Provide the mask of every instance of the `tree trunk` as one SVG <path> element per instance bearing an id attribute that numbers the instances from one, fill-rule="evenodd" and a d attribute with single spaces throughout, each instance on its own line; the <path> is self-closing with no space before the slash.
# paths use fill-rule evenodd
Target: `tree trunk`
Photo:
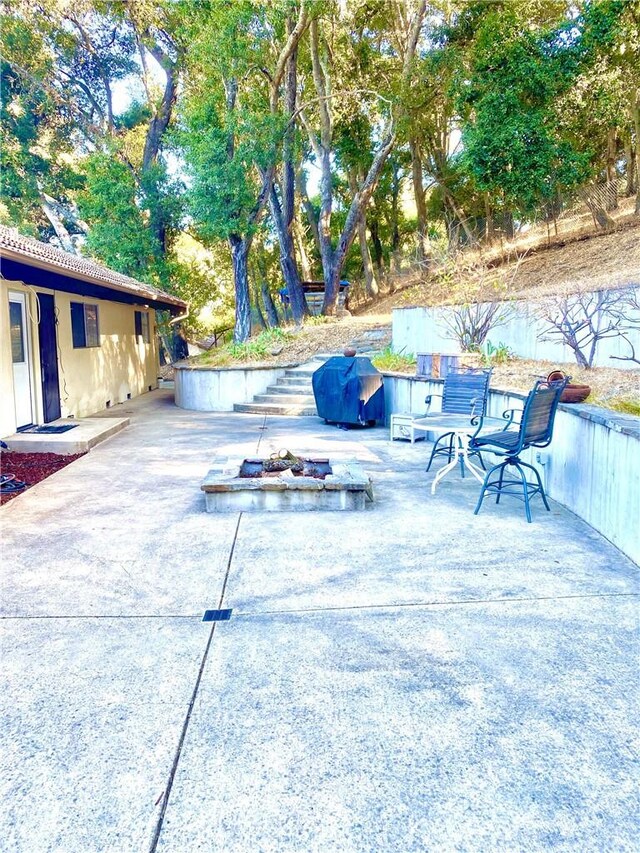
<path id="1" fill-rule="evenodd" d="M 626 179 L 625 196 L 629 197 L 635 193 L 635 158 L 631 135 L 629 134 L 625 136 L 624 145 L 626 168 Z"/>
<path id="2" fill-rule="evenodd" d="M 470 230 L 466 222 L 466 219 L 458 208 L 452 195 L 446 187 L 442 184 L 440 184 L 443 190 L 446 202 L 448 203 L 459 224 L 463 229 L 471 246 L 475 245 L 477 241 L 474 235 Z M 509 236 L 510 240 L 513 236 L 512 232 Z M 508 217 L 511 214 L 507 214 Z"/>
<path id="3" fill-rule="evenodd" d="M 255 315 L 251 315 L 256 317 L 259 326 L 264 330 L 270 328 L 264 316 L 260 302 L 260 289 L 256 284 L 253 289 L 253 311 L 255 311 Z"/>
<path id="4" fill-rule="evenodd" d="M 607 179 L 608 183 L 613 183 L 616 179 L 616 172 L 615 167 L 617 156 L 617 138 L 615 129 L 611 129 L 608 131 L 607 144 L 607 165 L 606 163 Z"/>
<path id="5" fill-rule="evenodd" d="M 271 329 L 279 326 L 279 319 L 276 308 L 271 295 L 267 282 L 263 280 L 260 287 L 262 299 L 264 305 L 267 323 Z"/>
<path id="6" fill-rule="evenodd" d="M 263 315 L 269 328 L 274 328 L 280 326 L 280 320 L 269 289 L 266 265 L 264 258 L 259 252 L 255 257 L 255 266 L 254 268 L 257 272 L 257 278 L 260 282 L 259 289 L 263 307 Z"/>
<path id="7" fill-rule="evenodd" d="M 635 157 L 636 179 L 636 191 L 635 214 L 640 216 L 640 90 L 636 92 L 634 100 L 632 104 L 632 115 L 635 132 Z"/>
<path id="8" fill-rule="evenodd" d="M 430 253 L 430 247 L 428 233 L 427 213 L 423 180 L 423 167 L 417 140 L 410 138 L 409 143 L 411 153 L 412 169 L 412 177 L 417 217 L 417 253 L 418 263 L 422 265 L 427 264 Z"/>
<path id="9" fill-rule="evenodd" d="M 494 234 L 494 229 L 493 216 L 488 193 L 486 193 L 484 198 L 485 212 L 485 240 L 488 245 L 493 244 Z"/>
<path id="10" fill-rule="evenodd" d="M 397 160 L 393 161 L 392 168 L 391 199 L 391 265 L 392 270 L 391 287 L 391 293 L 395 290 L 396 283 L 395 278 L 401 271 L 400 247 L 399 214 L 399 200 L 400 190 L 399 167 Z"/>
<path id="11" fill-rule="evenodd" d="M 251 316 L 250 297 L 248 279 L 247 260 L 249 245 L 247 240 L 233 233 L 229 238 L 232 260 L 235 296 L 235 312 L 234 343 L 243 343 L 251 336 Z"/>
<path id="12" fill-rule="evenodd" d="M 360 252 L 362 260 L 366 296 L 374 300 L 379 292 L 379 287 L 375 275 L 368 245 L 367 236 L 366 218 L 364 212 L 362 212 L 357 223 Z M 350 170 L 348 175 L 351 192 L 355 196 L 358 190 L 358 181 L 356 175 L 355 170 Z"/>
<path id="13" fill-rule="evenodd" d="M 41 191 L 40 196 L 42 209 L 54 230 L 63 250 L 73 254 L 77 254 L 76 249 L 69 233 L 57 211 L 55 204 L 52 204 L 48 196 Z"/>
<path id="14" fill-rule="evenodd" d="M 313 207 L 309 198 L 306 186 L 306 181 L 303 169 L 300 167 L 297 173 L 297 184 L 300 196 L 301 203 L 306 215 L 316 249 L 318 258 L 321 259 L 321 254 L 320 239 L 317 221 Z"/>
<path id="15" fill-rule="evenodd" d="M 152 117 L 147 128 L 140 174 L 140 180 L 150 212 L 149 227 L 163 258 L 168 251 L 166 214 L 163 210 L 161 196 L 156 168 L 162 143 L 171 119 L 177 98 L 179 77 L 179 65 L 182 54 L 178 51 L 178 59 L 175 63 L 158 44 L 148 44 L 147 48 L 166 75 L 165 84 L 160 104 L 157 106 L 148 90 L 148 104 L 152 111 Z M 140 39 L 139 44 L 146 79 L 146 63 L 144 63 L 144 49 Z"/>
<path id="16" fill-rule="evenodd" d="M 308 311 L 296 261 L 293 234 L 293 224 L 295 213 L 295 175 L 294 166 L 295 144 L 295 128 L 292 120 L 296 107 L 297 85 L 297 47 L 293 47 L 287 59 L 284 70 L 285 104 L 285 112 L 289 119 L 289 126 L 284 138 L 283 151 L 282 186 L 282 205 L 280 205 L 275 185 L 271 189 L 269 200 L 272 217 L 278 234 L 281 267 L 285 285 L 287 289 L 294 320 L 297 324 L 302 324 Z M 289 19 L 288 24 L 289 36 L 293 31 L 293 22 Z"/>
<path id="17" fill-rule="evenodd" d="M 375 156 L 360 190 L 355 195 L 350 206 L 343 229 L 335 249 L 332 252 L 330 240 L 321 238 L 323 267 L 325 286 L 325 293 L 322 311 L 324 315 L 334 315 L 338 296 L 340 275 L 349 249 L 355 236 L 358 220 L 364 213 L 371 197 L 375 191 L 384 165 L 392 150 L 395 143 L 395 132 L 390 128 Z"/>
<path id="18" fill-rule="evenodd" d="M 309 31 L 309 42 L 311 57 L 312 75 L 317 96 L 317 104 L 320 121 L 320 132 L 319 137 L 310 125 L 304 111 L 300 110 L 300 117 L 306 128 L 321 174 L 320 186 L 321 206 L 318 228 L 325 291 L 322 310 L 323 315 L 334 315 L 338 296 L 340 274 L 348 251 L 355 236 L 358 221 L 377 185 L 382 168 L 394 145 L 395 135 L 391 124 L 385 133 L 379 149 L 373 160 L 361 189 L 352 200 L 342 232 L 334 249 L 331 238 L 331 223 L 333 195 L 331 154 L 332 148 L 331 81 L 320 57 L 320 36 L 317 16 L 311 20 Z"/>
<path id="19" fill-rule="evenodd" d="M 306 302 L 295 258 L 294 245 L 291 230 L 291 222 L 288 228 L 284 221 L 282 211 L 275 187 L 272 186 L 269 199 L 269 203 L 273 221 L 277 232 L 280 250 L 280 263 L 284 281 L 288 294 L 294 321 L 298 324 L 304 323 L 304 318 L 308 313 Z"/>
<path id="20" fill-rule="evenodd" d="M 369 227 L 373 249 L 373 258 L 375 266 L 377 270 L 377 276 L 379 281 L 383 280 L 385 275 L 384 262 L 384 256 L 383 249 L 379 234 L 379 222 L 376 216 L 369 220 Z"/>
<path id="21" fill-rule="evenodd" d="M 363 212 L 358 221 L 358 232 L 360 248 L 363 264 L 363 269 L 366 293 L 369 298 L 374 299 L 378 296 L 380 287 L 376 278 L 367 239 L 367 228 L 365 215 Z"/>
<path id="22" fill-rule="evenodd" d="M 303 280 L 308 281 L 312 280 L 312 271 L 310 262 L 306 250 L 304 240 L 305 236 L 303 227 L 300 221 L 299 216 L 295 216 L 293 223 L 293 230 L 298 252 L 298 256 L 300 260 L 300 267 L 303 278 Z"/>

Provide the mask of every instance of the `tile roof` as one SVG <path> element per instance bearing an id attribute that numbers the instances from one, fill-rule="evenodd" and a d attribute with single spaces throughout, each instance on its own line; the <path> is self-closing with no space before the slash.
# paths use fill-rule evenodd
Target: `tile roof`
<path id="1" fill-rule="evenodd" d="M 187 309 L 187 303 L 177 297 L 103 266 L 81 256 L 75 255 L 21 234 L 17 230 L 0 225 L 0 256 L 94 283 L 100 284 L 106 287 L 140 296 L 149 300 L 167 303 L 183 309 Z"/>

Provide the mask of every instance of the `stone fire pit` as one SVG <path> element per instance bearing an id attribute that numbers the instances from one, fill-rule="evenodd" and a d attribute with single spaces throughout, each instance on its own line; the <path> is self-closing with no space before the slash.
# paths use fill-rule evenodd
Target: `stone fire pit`
<path id="1" fill-rule="evenodd" d="M 371 481 L 356 461 L 334 461 L 326 459 L 305 459 L 303 474 L 296 476 L 289 469 L 264 475 L 262 459 L 229 459 L 211 467 L 201 486 L 205 499 L 207 512 L 353 510 L 364 510 L 366 496 L 372 499 Z"/>

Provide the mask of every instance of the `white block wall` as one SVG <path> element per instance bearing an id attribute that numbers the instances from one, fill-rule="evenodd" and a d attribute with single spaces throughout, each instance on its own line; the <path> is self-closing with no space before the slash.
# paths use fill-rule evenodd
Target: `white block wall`
<path id="1" fill-rule="evenodd" d="M 547 324 L 540 320 L 540 303 L 520 301 L 504 304 L 510 317 L 489 332 L 488 338 L 495 347 L 502 342 L 521 358 L 550 361 L 559 364 L 576 362 L 571 349 L 556 339 L 549 341 L 539 341 L 539 334 L 545 330 Z M 447 326 L 446 318 L 451 315 L 452 307 L 426 308 L 411 308 L 393 309 L 393 349 L 397 352 L 404 351 L 408 353 L 429 352 L 455 353 L 460 350 L 459 344 Z M 621 337 L 600 340 L 593 366 L 638 369 L 638 363 L 613 360 L 609 356 L 626 356 L 630 354 L 629 347 Z M 637 357 L 640 357 L 640 310 L 627 310 L 628 317 L 637 326 L 628 334 L 635 348 Z M 635 287 L 636 294 L 640 295 L 640 287 Z"/>
<path id="2" fill-rule="evenodd" d="M 184 366 L 177 364 L 175 368 L 175 402 L 178 407 L 198 411 L 215 411 L 228 412 L 233 411 L 234 404 L 252 402 L 255 395 L 264 393 L 268 386 L 276 383 L 279 378 L 284 375 L 286 368 L 238 368 L 215 368 Z"/>

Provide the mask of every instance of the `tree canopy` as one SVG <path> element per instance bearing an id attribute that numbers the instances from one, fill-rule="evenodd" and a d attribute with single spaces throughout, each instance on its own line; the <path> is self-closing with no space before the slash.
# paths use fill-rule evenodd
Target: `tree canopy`
<path id="1" fill-rule="evenodd" d="M 226 305 L 233 294 L 236 341 L 247 340 L 257 319 L 279 322 L 276 293 L 286 286 L 292 319 L 302 323 L 306 311 L 301 281 L 322 278 L 325 288 L 324 313 L 335 313 L 340 278 L 360 279 L 370 299 L 405 265 L 428 267 L 436 246 L 491 240 L 526 224 L 548 220 L 591 184 L 615 184 L 617 193 L 638 196 L 640 113 L 640 8 L 635 0 L 494 0 L 234 0 L 74 0 L 15 0 L 1 9 L 0 220 L 71 251 L 87 254 L 120 271 L 177 292 L 192 303 L 194 317 L 205 302 Z"/>

